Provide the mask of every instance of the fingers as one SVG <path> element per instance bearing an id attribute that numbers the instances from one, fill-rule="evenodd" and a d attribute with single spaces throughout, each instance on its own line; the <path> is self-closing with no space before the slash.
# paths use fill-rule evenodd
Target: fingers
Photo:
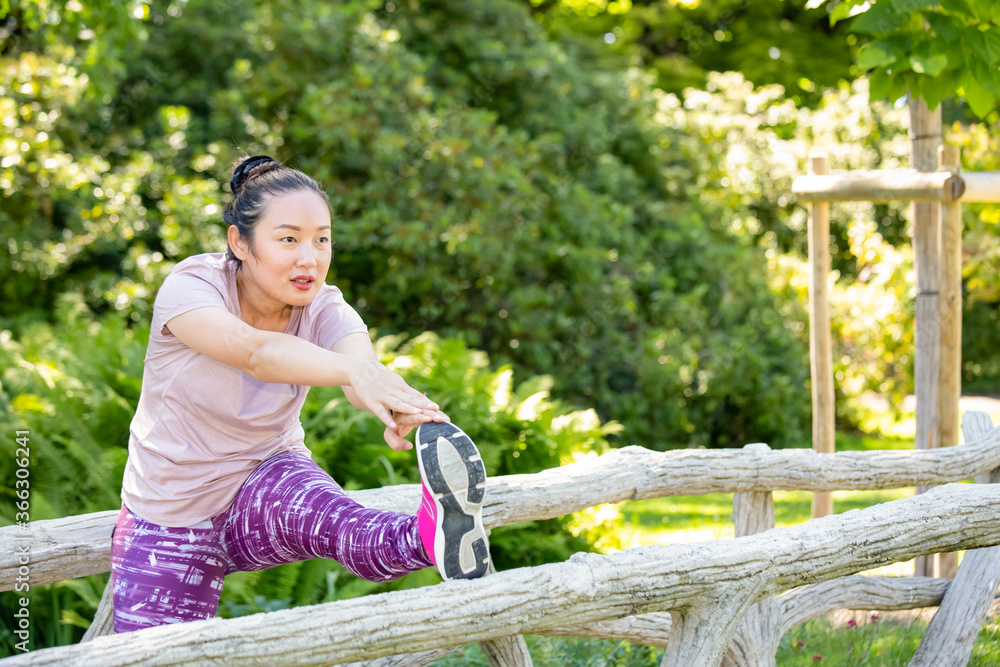
<path id="1" fill-rule="evenodd" d="M 429 418 L 429 421 L 442 422 L 450 422 L 451 420 L 449 416 L 443 412 L 439 410 L 424 410 L 423 415 Z"/>
<path id="2" fill-rule="evenodd" d="M 371 408 L 371 412 L 385 424 L 387 428 L 396 429 L 398 426 L 391 412 L 383 405 L 377 404 Z"/>
<path id="3" fill-rule="evenodd" d="M 395 411 L 412 414 L 425 409 L 438 410 L 439 406 L 429 399 L 425 395 L 407 384 L 401 376 L 387 368 L 376 360 L 371 360 L 364 363 L 352 377 L 351 386 L 357 392 L 368 393 L 374 391 L 379 401 L 387 408 Z"/>
<path id="4" fill-rule="evenodd" d="M 413 445 L 396 433 L 396 432 L 393 428 L 387 427 L 384 432 L 384 438 L 386 442 L 393 450 L 402 451 L 412 449 Z"/>
<path id="5" fill-rule="evenodd" d="M 392 407 L 393 411 L 403 412 L 409 414 L 415 414 L 419 412 L 428 410 L 433 411 L 439 411 L 439 406 L 424 394 L 404 383 L 404 389 L 402 394 L 395 394 L 396 403 Z"/>
<path id="6" fill-rule="evenodd" d="M 385 442 L 393 449 L 397 451 L 412 449 L 413 445 L 404 438 L 416 427 L 421 423 L 451 421 L 448 415 L 439 410 L 424 410 L 413 414 L 395 414 L 392 419 L 392 423 L 387 423 L 384 435 Z"/>
<path id="7" fill-rule="evenodd" d="M 412 387 L 401 376 L 373 360 L 361 368 L 360 373 L 356 374 L 351 384 L 355 394 L 369 411 L 378 417 L 385 425 L 398 433 L 401 425 L 412 427 L 426 421 L 450 421 L 446 414 L 441 411 L 439 406 L 424 394 Z"/>

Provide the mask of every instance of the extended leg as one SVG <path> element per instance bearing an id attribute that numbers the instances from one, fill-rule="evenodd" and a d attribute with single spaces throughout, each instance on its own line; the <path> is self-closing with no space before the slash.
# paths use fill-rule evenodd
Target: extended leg
<path id="1" fill-rule="evenodd" d="M 388 581 L 432 565 L 421 545 L 415 516 L 369 509 L 350 499 L 329 475 L 305 455 L 289 453 L 275 456 L 261 464 L 244 484 L 232 506 L 224 515 L 223 545 L 239 570 L 260 570 L 284 563 L 320 557 L 335 559 L 351 572 L 370 581 Z"/>

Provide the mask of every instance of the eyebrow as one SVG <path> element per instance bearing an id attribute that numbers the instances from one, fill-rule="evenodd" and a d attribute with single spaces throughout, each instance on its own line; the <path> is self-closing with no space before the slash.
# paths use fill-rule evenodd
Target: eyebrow
<path id="1" fill-rule="evenodd" d="M 282 223 L 274 228 L 276 230 L 286 228 L 291 229 L 297 231 L 301 231 L 301 228 L 295 225 L 290 224 L 286 223 Z M 329 225 L 318 228 L 318 231 L 330 231 L 332 226 Z"/>

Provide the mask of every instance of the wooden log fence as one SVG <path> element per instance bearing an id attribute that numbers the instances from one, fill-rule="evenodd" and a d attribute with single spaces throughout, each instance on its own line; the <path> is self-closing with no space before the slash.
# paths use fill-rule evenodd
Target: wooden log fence
<path id="1" fill-rule="evenodd" d="M 666 648 L 664 666 L 773 665 L 778 640 L 793 625 L 839 608 L 904 609 L 937 605 L 948 599 L 948 580 L 857 576 L 858 572 L 928 554 L 980 548 L 965 579 L 978 583 L 975 609 L 956 614 L 925 640 L 929 656 L 955 655 L 955 627 L 973 637 L 981 624 L 987 591 L 1000 543 L 1000 485 L 949 484 L 924 495 L 814 520 L 792 528 L 773 528 L 772 490 L 820 491 L 878 489 L 949 483 L 994 473 L 1000 466 L 1000 433 L 980 417 L 966 444 L 944 450 L 816 453 L 811 450 L 772 450 L 758 443 L 739 450 L 685 450 L 662 453 L 631 447 L 542 473 L 491 479 L 483 521 L 489 527 L 558 516 L 606 502 L 719 492 L 733 493 L 738 538 L 687 545 L 643 547 L 608 555 L 578 554 L 564 563 L 510 570 L 473 581 L 453 581 L 434 586 L 226 620 L 218 619 L 159 627 L 125 635 L 97 636 L 80 645 L 46 649 L 5 659 L 3 667 L 23 665 L 263 665 L 422 665 L 467 642 L 490 642 L 492 664 L 523 665 L 531 663 L 518 636 L 527 633 L 621 638 Z M 108 571 L 113 511 L 31 524 L 31 584 Z M 351 493 L 369 506 L 408 512 L 419 502 L 419 487 L 411 485 Z M 0 590 L 12 589 L 16 567 L 7 553 L 0 557 Z M 2 528 L 0 542 L 8 543 L 18 528 Z M 951 596 L 958 611 L 969 593 Z"/>
<path id="2" fill-rule="evenodd" d="M 617 449 L 599 457 L 529 475 L 512 475 L 488 480 L 488 501 L 484 509 L 484 525 L 489 529 L 520 522 L 555 518 L 600 504 L 675 496 L 781 490 L 821 491 L 890 489 L 922 485 L 937 485 L 967 480 L 1000 466 L 1000 431 L 992 431 L 983 438 L 956 448 L 913 452 L 896 450 L 840 452 L 823 456 L 808 449 L 773 450 L 753 447 L 722 450 L 680 450 L 656 452 L 633 446 Z M 117 511 L 106 511 L 68 518 L 31 522 L 31 585 L 38 585 L 110 571 L 110 537 Z M 403 485 L 348 492 L 349 496 L 370 508 L 411 513 L 420 503 L 419 485 Z M 13 589 L 17 574 L 17 556 L 0 552 L 0 591 Z M 24 533 L 17 526 L 0 528 L 0 543 L 10 544 Z"/>
<path id="3" fill-rule="evenodd" d="M 933 618 L 926 634 L 911 663 L 911 667 L 961 667 L 968 662 L 976 637 L 1000 584 L 1000 547 L 992 547 L 967 552 L 961 568 L 956 567 L 956 574 L 954 582 L 945 595 L 938 611 Z M 967 440 L 973 440 L 992 430 L 992 423 L 984 413 L 968 413 L 963 420 L 963 429 Z M 988 473 L 976 476 L 976 483 L 996 485 L 1000 482 L 1000 467 Z"/>
<path id="4" fill-rule="evenodd" d="M 48 649 L 7 659 L 4 665 L 66 665 L 110 667 L 129 665 L 210 665 L 224 660 L 226 665 L 327 665 L 499 638 L 515 634 L 538 633 L 551 626 L 591 622 L 665 610 L 681 610 L 671 630 L 664 665 L 719 665 L 743 609 L 768 595 L 805 584 L 827 580 L 931 552 L 1000 545 L 1000 486 L 975 488 L 965 484 L 945 486 L 923 495 L 737 539 L 686 545 L 643 547 L 609 555 L 577 554 L 569 562 L 507 571 L 475 581 L 452 581 L 435 586 L 225 620 L 219 619 L 157 627 L 135 633 L 102 637 L 85 644 Z"/>
<path id="5" fill-rule="evenodd" d="M 911 100 L 911 169 L 842 172 L 831 175 L 824 153 L 816 152 L 810 156 L 810 173 L 794 180 L 792 190 L 800 202 L 809 205 L 810 344 L 813 391 L 813 426 L 814 448 L 821 453 L 830 452 L 833 424 L 831 352 L 827 298 L 830 262 L 824 230 L 828 230 L 830 202 L 857 201 L 883 202 L 912 201 L 913 239 L 916 280 L 915 348 L 914 371 L 917 402 L 915 449 L 943 447 L 956 442 L 961 388 L 961 327 L 962 203 L 1000 203 L 1000 172 L 962 172 L 959 149 L 952 146 L 940 146 L 940 109 L 932 112 L 916 100 Z M 953 577 L 958 564 L 954 554 L 941 554 L 938 559 L 938 576 Z M 813 506 L 814 518 L 830 513 L 829 497 L 816 493 Z M 919 558 L 914 565 L 916 575 L 934 575 L 933 559 Z"/>

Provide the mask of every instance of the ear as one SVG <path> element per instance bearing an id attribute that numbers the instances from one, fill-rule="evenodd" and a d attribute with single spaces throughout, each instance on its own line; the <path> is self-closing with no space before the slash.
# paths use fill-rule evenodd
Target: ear
<path id="1" fill-rule="evenodd" d="M 227 232 L 227 237 L 229 246 L 238 259 L 245 262 L 249 254 L 248 249 L 246 245 L 241 238 L 238 229 L 235 225 L 229 225 Z"/>

